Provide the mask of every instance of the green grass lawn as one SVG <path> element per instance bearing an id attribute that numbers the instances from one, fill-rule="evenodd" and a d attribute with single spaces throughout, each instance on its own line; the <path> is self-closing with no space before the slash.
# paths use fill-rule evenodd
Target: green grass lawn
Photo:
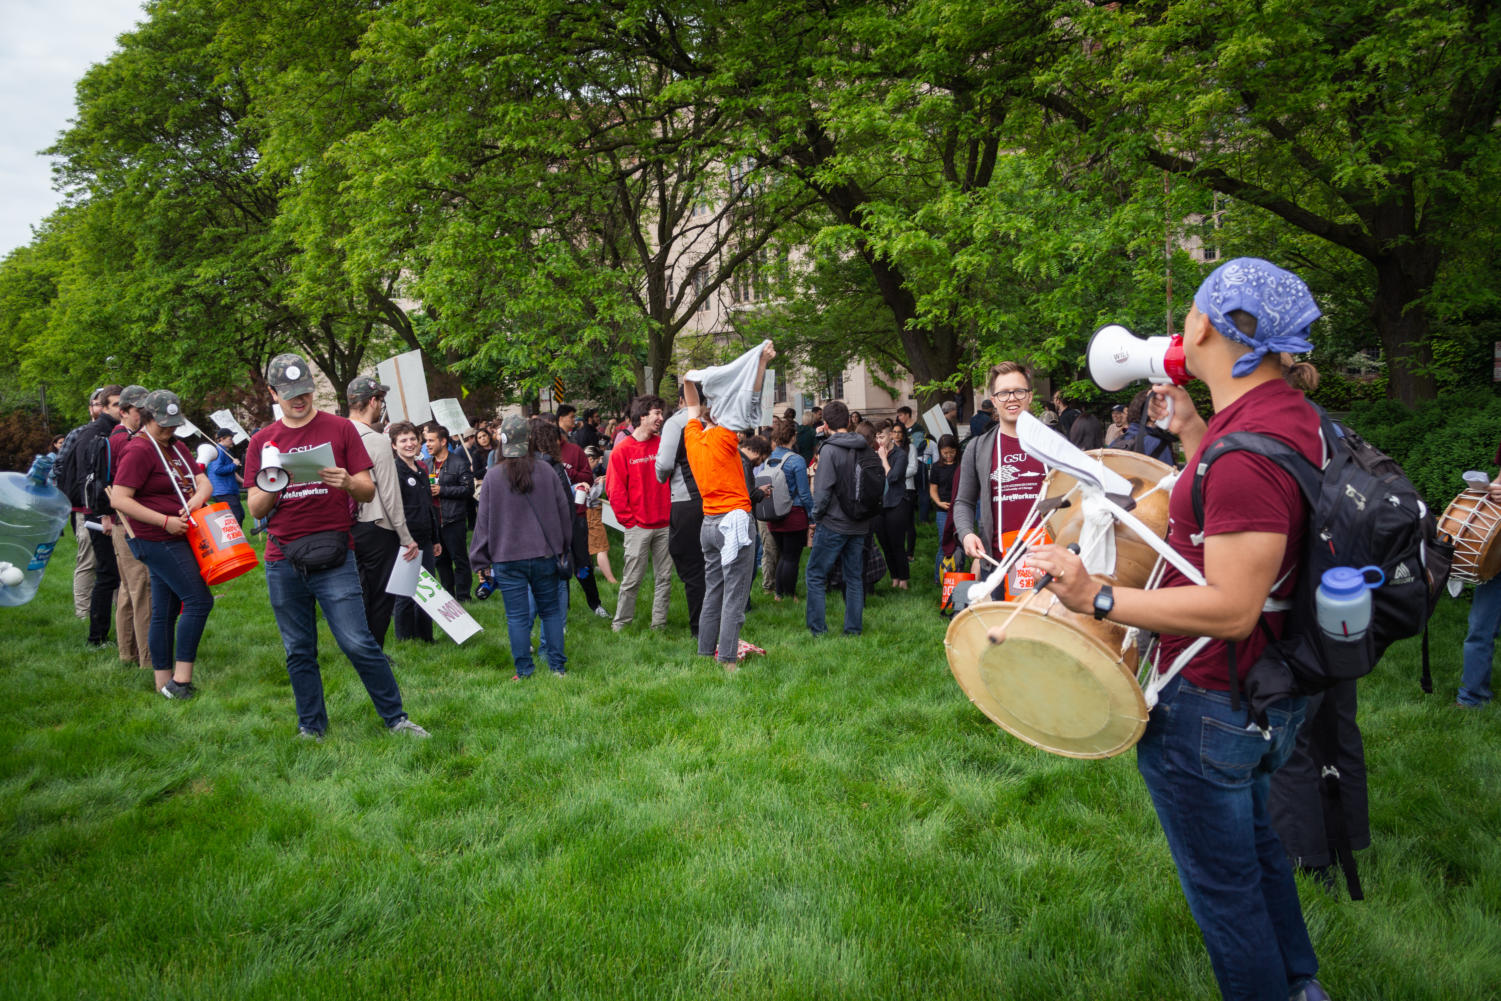
<path id="1" fill-rule="evenodd" d="M 915 571 L 913 592 L 881 591 L 866 607 L 864 636 L 809 638 L 801 604 L 774 604 L 757 592 L 743 635 L 769 651 L 733 676 L 694 654 L 680 590 L 665 634 L 636 625 L 616 636 L 575 597 L 568 630 L 569 676 L 512 684 L 501 597 L 469 606 L 486 630 L 465 645 L 392 645 L 408 712 L 435 735 L 428 742 L 389 737 L 350 667 L 324 632 L 322 660 L 332 726 L 322 746 L 300 741 L 281 648 L 259 570 L 221 589 L 200 653 L 197 701 L 176 704 L 150 692 L 149 672 L 121 668 L 114 651 L 90 652 L 71 609 L 72 538 L 66 535 L 37 600 L 0 613 L 0 660 L 13 680 L 2 710 L 0 996 L 7 998 L 1058 998 L 1202 999 L 1216 996 L 1212 975 L 1131 754 L 1096 763 L 1047 756 L 1002 733 L 970 705 L 947 671 L 934 587 Z M 1501 715 L 1451 709 L 1467 602 L 1445 600 L 1432 633 L 1438 695 L 1419 693 L 1416 641 L 1397 647 L 1362 688 L 1374 845 L 1360 856 L 1368 900 L 1356 904 L 1304 884 L 1303 902 L 1327 985 L 1337 998 L 1489 998 L 1501 989 Z M 932 565 L 927 535 L 915 566 Z"/>

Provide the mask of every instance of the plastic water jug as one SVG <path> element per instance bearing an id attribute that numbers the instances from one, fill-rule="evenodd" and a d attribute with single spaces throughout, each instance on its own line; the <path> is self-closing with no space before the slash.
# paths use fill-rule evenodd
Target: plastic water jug
<path id="1" fill-rule="evenodd" d="M 69 518 L 71 507 L 69 500 L 58 488 L 49 484 L 53 458 L 49 456 L 38 456 L 27 474 L 12 472 L 0 473 L 0 565 L 0 583 L 0 606 L 16 606 L 29 602 L 39 588 L 45 568 Z"/>
<path id="2" fill-rule="evenodd" d="M 1369 625 L 1371 616 L 1371 603 L 1370 590 L 1384 583 L 1384 574 L 1379 567 L 1373 565 L 1362 568 L 1336 567 L 1324 572 L 1316 592 L 1316 613 L 1320 628 L 1333 639 L 1354 641 L 1362 638 Z M 1369 578 L 1372 574 L 1376 575 L 1374 581 Z"/>

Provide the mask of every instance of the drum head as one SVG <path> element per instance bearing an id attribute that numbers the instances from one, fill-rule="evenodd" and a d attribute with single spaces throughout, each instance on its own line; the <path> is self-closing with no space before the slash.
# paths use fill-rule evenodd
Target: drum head
<path id="1" fill-rule="evenodd" d="M 987 630 L 1005 623 L 1017 606 L 1010 602 L 989 602 L 969 607 L 953 618 L 945 642 L 951 672 L 972 702 L 989 718 L 1011 734 L 1043 750 L 1072 758 L 1098 758 L 1116 755 L 1136 744 L 1145 728 L 1148 712 L 1140 687 L 1122 663 L 1119 654 L 1064 620 L 1052 618 L 1028 606 L 1007 625 L 1007 639 L 1002 644 L 990 644 Z"/>

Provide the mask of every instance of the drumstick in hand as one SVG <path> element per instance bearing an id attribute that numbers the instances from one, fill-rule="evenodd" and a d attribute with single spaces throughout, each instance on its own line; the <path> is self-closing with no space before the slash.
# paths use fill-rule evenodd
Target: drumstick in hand
<path id="1" fill-rule="evenodd" d="M 987 637 L 992 644 L 998 644 L 1004 641 L 1006 630 L 1017 615 L 1033 601 L 1053 580 L 1053 575 L 1045 573 L 1037 582 L 1033 589 L 1025 598 L 1021 600 L 1002 624 L 987 631 Z M 1078 555 L 1080 549 L 1078 543 L 1070 543 L 1066 549 Z"/>

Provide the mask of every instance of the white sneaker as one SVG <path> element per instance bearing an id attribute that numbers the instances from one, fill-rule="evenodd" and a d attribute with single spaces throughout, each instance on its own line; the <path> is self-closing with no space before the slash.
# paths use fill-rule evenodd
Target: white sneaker
<path id="1" fill-rule="evenodd" d="M 594 614 L 599 617 L 609 619 L 613 617 L 611 615 L 602 605 L 594 609 Z"/>
<path id="2" fill-rule="evenodd" d="M 430 737 L 430 733 L 420 726 L 414 723 L 409 718 L 402 720 L 393 726 L 389 728 L 391 733 L 402 733 L 415 738 L 426 738 Z"/>

